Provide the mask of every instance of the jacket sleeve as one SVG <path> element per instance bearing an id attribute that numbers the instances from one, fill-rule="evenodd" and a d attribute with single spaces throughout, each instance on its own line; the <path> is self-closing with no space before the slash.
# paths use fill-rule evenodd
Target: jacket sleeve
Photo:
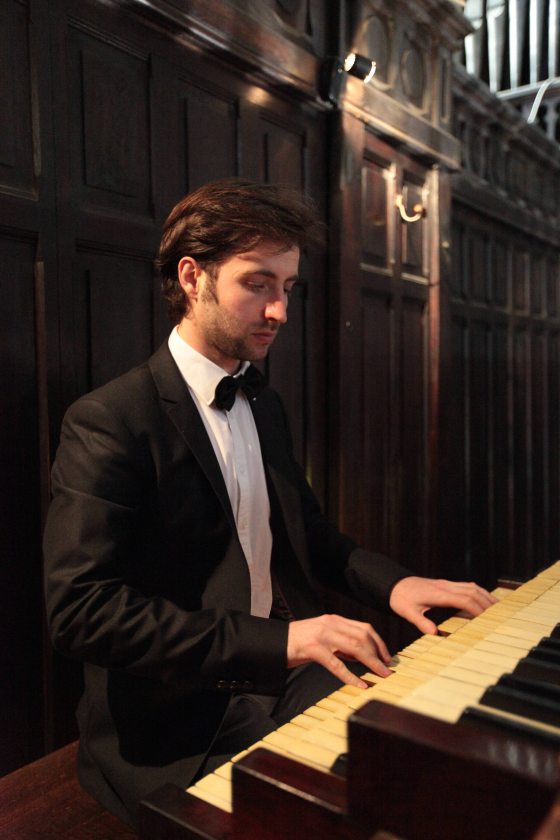
<path id="1" fill-rule="evenodd" d="M 48 514 L 44 538 L 45 586 L 48 622 L 55 647 L 66 655 L 107 668 L 124 670 L 137 675 L 167 681 L 187 681 L 193 690 L 218 687 L 225 681 L 252 684 L 257 692 L 274 694 L 281 689 L 286 666 L 287 624 L 254 617 L 241 610 L 202 609 L 189 612 L 179 607 L 171 598 L 142 591 L 132 573 L 134 534 L 140 526 L 146 500 L 147 487 L 154 485 L 148 445 L 131 433 L 123 419 L 96 398 L 81 398 L 68 412 L 63 424 L 61 440 L 52 474 L 53 499 Z"/>

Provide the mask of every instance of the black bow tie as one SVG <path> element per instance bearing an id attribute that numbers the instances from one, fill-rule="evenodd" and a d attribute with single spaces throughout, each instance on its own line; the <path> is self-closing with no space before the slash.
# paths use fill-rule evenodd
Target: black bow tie
<path id="1" fill-rule="evenodd" d="M 216 388 L 214 402 L 217 408 L 229 411 L 234 405 L 237 389 L 241 387 L 249 399 L 255 399 L 266 385 L 266 378 L 255 367 L 250 366 L 245 373 L 237 377 L 229 376 L 224 377 L 218 384 Z"/>

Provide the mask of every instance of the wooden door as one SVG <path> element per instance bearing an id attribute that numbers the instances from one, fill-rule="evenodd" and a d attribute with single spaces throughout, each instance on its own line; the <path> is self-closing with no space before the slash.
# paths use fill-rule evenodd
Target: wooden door
<path id="1" fill-rule="evenodd" d="M 335 270 L 335 303 L 332 309 L 331 328 L 336 341 L 331 354 L 333 439 L 330 501 L 343 529 L 369 549 L 385 553 L 422 575 L 432 573 L 433 493 L 438 390 L 439 268 L 438 173 L 376 137 L 353 117 L 345 113 L 340 120 L 333 211 L 338 259 Z"/>

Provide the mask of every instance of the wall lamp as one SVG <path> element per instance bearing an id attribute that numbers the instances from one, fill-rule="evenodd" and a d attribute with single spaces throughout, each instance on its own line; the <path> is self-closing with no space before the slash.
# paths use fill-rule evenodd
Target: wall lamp
<path id="1" fill-rule="evenodd" d="M 345 71 L 350 74 L 363 81 L 364 84 L 368 84 L 375 74 L 377 67 L 376 62 L 354 52 L 350 52 L 346 57 L 343 66 Z"/>
<path id="2" fill-rule="evenodd" d="M 370 82 L 376 71 L 376 62 L 357 53 L 350 52 L 343 61 L 337 57 L 330 57 L 325 60 L 321 69 L 321 77 L 319 85 L 319 91 L 321 98 L 334 104 L 338 104 L 344 77 L 346 73 L 360 79 L 365 85 Z"/>

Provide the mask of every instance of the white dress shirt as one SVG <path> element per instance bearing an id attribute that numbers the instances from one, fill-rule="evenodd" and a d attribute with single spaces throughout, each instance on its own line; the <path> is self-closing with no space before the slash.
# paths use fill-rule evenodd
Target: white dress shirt
<path id="1" fill-rule="evenodd" d="M 219 410 L 214 404 L 215 387 L 228 373 L 188 345 L 181 337 L 176 326 L 169 336 L 169 349 L 187 385 L 202 418 L 222 472 L 234 515 L 239 539 L 247 561 L 251 583 L 251 615 L 269 617 L 272 603 L 272 592 L 270 568 L 272 541 L 270 525 L 270 506 L 260 444 L 254 419 L 245 393 L 239 388 L 231 411 Z M 238 375 L 246 370 L 250 363 L 244 362 Z"/>

